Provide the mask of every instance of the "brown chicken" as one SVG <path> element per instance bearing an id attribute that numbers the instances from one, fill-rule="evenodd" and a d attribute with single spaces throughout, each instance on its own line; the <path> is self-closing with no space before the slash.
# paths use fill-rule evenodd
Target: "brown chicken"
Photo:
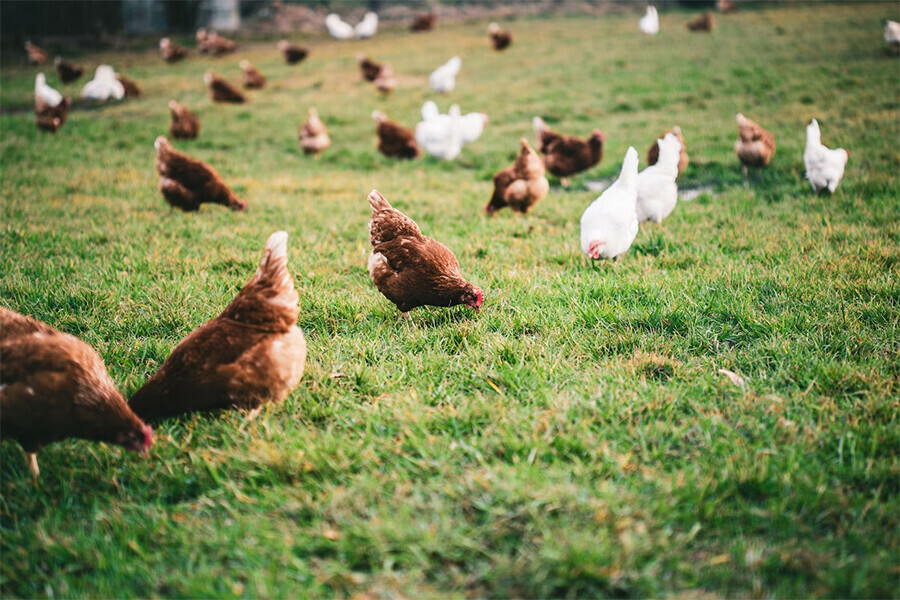
<path id="1" fill-rule="evenodd" d="M 126 98 L 137 98 L 141 97 L 142 93 L 141 89 L 135 81 L 121 74 L 116 74 L 116 78 L 123 86 Z"/>
<path id="2" fill-rule="evenodd" d="M 568 184 L 567 177 L 584 171 L 599 163 L 602 159 L 603 153 L 603 145 L 606 139 L 605 134 L 599 130 L 594 130 L 591 136 L 585 141 L 574 137 L 553 132 L 540 117 L 534 117 L 533 127 L 538 139 L 538 146 L 544 157 L 544 162 L 548 171 L 561 179 L 563 186 Z"/>
<path id="3" fill-rule="evenodd" d="M 508 47 L 512 42 L 512 35 L 510 31 L 505 30 L 501 30 L 498 24 L 493 22 L 489 24 L 488 31 L 490 39 L 494 49 L 498 51 L 501 51 Z"/>
<path id="4" fill-rule="evenodd" d="M 376 110 L 371 114 L 376 123 L 376 133 L 378 137 L 378 150 L 386 156 L 392 158 L 415 159 L 421 155 L 421 151 L 417 144 L 413 133 L 398 123 L 388 120 L 384 113 Z"/>
<path id="5" fill-rule="evenodd" d="M 679 176 L 684 172 L 689 164 L 689 158 L 686 149 L 686 144 L 679 126 L 676 126 L 671 129 L 659 135 L 657 139 L 651 145 L 647 151 L 647 157 L 648 167 L 657 164 L 659 154 L 658 139 L 664 138 L 666 134 L 671 133 L 676 136 L 681 144 L 681 150 L 677 167 Z"/>
<path id="6" fill-rule="evenodd" d="M 185 48 L 173 42 L 167 37 L 160 39 L 159 45 L 160 51 L 165 61 L 169 63 L 175 63 L 185 58 L 188 53 Z"/>
<path id="7" fill-rule="evenodd" d="M 0 353 L 2 357 L 2 374 L 0 378 L 0 438 L 17 440 L 25 451 L 31 471 L 36 478 L 39 473 L 36 453 L 45 445 L 72 437 L 116 444 L 146 454 L 153 442 L 152 431 L 132 411 L 109 376 L 101 357 L 89 345 L 75 337 L 58 331 L 46 324 L 5 308 L 0 308 Z"/>
<path id="8" fill-rule="evenodd" d="M 184 106 L 178 103 L 174 100 L 171 100 L 168 105 L 170 110 L 172 119 L 170 124 L 169 131 L 173 138 L 178 139 L 196 139 L 199 133 L 200 125 L 198 118 Z"/>
<path id="9" fill-rule="evenodd" d="M 397 87 L 397 79 L 391 66 L 387 63 L 383 63 L 379 72 L 373 83 L 377 91 L 383 94 L 387 94 Z"/>
<path id="10" fill-rule="evenodd" d="M 711 32 L 714 27 L 714 19 L 712 11 L 707 11 L 702 15 L 687 23 L 686 26 L 690 31 Z"/>
<path id="11" fill-rule="evenodd" d="M 429 13 L 420 13 L 415 15 L 412 23 L 410 26 L 410 30 L 414 32 L 423 32 L 432 30 L 436 25 L 438 16 L 434 11 Z"/>
<path id="12" fill-rule="evenodd" d="M 748 174 L 748 167 L 755 167 L 759 169 L 768 165 L 775 152 L 775 142 L 773 134 L 747 118 L 739 112 L 735 117 L 739 127 L 739 138 L 735 146 L 736 153 L 742 165 L 743 175 L 746 181 Z"/>
<path id="13" fill-rule="evenodd" d="M 83 75 L 84 71 L 83 66 L 64 60 L 58 55 L 55 59 L 55 65 L 58 76 L 62 83 L 67 84 L 75 81 Z"/>
<path id="14" fill-rule="evenodd" d="M 144 419 L 151 421 L 190 412 L 232 408 L 256 409 L 269 402 L 280 402 L 296 387 L 303 373 L 306 356 L 306 343 L 302 332 L 297 325 L 299 297 L 287 265 L 287 232 L 275 232 L 267 241 L 264 255 L 255 274 L 219 316 L 203 324 L 179 343 L 159 370 L 130 400 L 130 407 Z"/>
<path id="15" fill-rule="evenodd" d="M 308 57 L 309 53 L 309 48 L 298 46 L 291 44 L 286 40 L 282 40 L 278 42 L 277 46 L 287 64 L 292 65 L 299 63 Z"/>
<path id="16" fill-rule="evenodd" d="M 47 60 L 47 54 L 39 47 L 27 40 L 24 45 L 28 56 L 28 63 L 34 65 L 43 65 Z"/>
<path id="17" fill-rule="evenodd" d="M 39 130 L 54 133 L 66 122 L 71 102 L 70 97 L 66 96 L 62 100 L 57 106 L 51 106 L 39 98 L 36 98 L 35 109 L 35 124 Z"/>
<path id="18" fill-rule="evenodd" d="M 204 83 L 208 86 L 211 98 L 214 102 L 237 103 L 242 103 L 246 102 L 245 96 L 234 86 L 224 79 L 216 75 L 209 69 L 204 76 Z"/>
<path id="19" fill-rule="evenodd" d="M 549 184 L 545 176 L 545 166 L 540 156 L 528 143 L 523 137 L 520 141 L 521 150 L 513 165 L 497 172 L 493 177 L 494 187 L 493 195 L 485 210 L 490 216 L 507 205 L 515 212 L 527 213 L 534 205 L 545 197 L 549 189 Z"/>
<path id="20" fill-rule="evenodd" d="M 174 149 L 164 136 L 159 136 L 155 141 L 154 145 L 157 151 L 156 167 L 159 178 L 159 189 L 168 203 L 186 212 L 197 211 L 202 203 L 214 203 L 223 205 L 238 211 L 246 209 L 246 205 L 222 180 L 219 174 L 210 166 Z"/>
<path id="21" fill-rule="evenodd" d="M 243 87 L 247 89 L 261 89 L 264 87 L 266 80 L 265 76 L 254 66 L 247 60 L 241 60 L 239 64 L 242 71 L 242 79 Z"/>
<path id="22" fill-rule="evenodd" d="M 369 227 L 372 250 L 368 260 L 368 270 L 376 288 L 404 313 L 423 305 L 446 307 L 463 304 L 470 308 L 481 309 L 484 291 L 463 279 L 458 262 L 453 252 L 439 242 L 423 235 L 415 222 L 401 212 L 393 208 L 377 190 L 371 190 L 368 200 L 373 212 Z"/>
<path id="23" fill-rule="evenodd" d="M 299 128 L 299 135 L 300 145 L 305 154 L 309 155 L 311 154 L 318 158 L 319 154 L 330 146 L 330 141 L 325 124 L 321 121 L 315 108 L 310 107 L 307 121 Z"/>
<path id="24" fill-rule="evenodd" d="M 219 35 L 215 31 L 208 32 L 204 29 L 199 29 L 196 34 L 199 53 L 207 53 L 217 57 L 229 53 L 233 52 L 237 49 L 237 44 L 231 40 Z"/>
<path id="25" fill-rule="evenodd" d="M 717 0 L 717 10 L 722 13 L 726 14 L 738 12 L 740 8 L 731 0 Z"/>
<path id="26" fill-rule="evenodd" d="M 382 68 L 382 64 L 370 59 L 360 53 L 357 57 L 357 61 L 359 65 L 361 74 L 364 80 L 373 83 L 378 76 Z"/>

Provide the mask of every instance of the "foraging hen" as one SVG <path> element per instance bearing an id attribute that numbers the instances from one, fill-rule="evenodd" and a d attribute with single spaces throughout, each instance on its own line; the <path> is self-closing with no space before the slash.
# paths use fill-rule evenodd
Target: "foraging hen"
<path id="1" fill-rule="evenodd" d="M 184 106 L 178 103 L 174 100 L 171 100 L 168 105 L 170 110 L 172 119 L 170 124 L 169 131 L 173 138 L 178 139 L 194 139 L 198 136 L 200 127 L 199 119 L 190 111 Z"/>
<path id="2" fill-rule="evenodd" d="M 43 65 L 47 60 L 47 54 L 39 47 L 27 40 L 24 44 L 28 57 L 29 64 L 36 65 Z"/>
<path id="3" fill-rule="evenodd" d="M 512 33 L 507 30 L 501 30 L 499 26 L 496 22 L 491 22 L 488 27 L 488 34 L 493 47 L 497 51 L 502 51 L 511 45 L 512 41 Z"/>
<path id="4" fill-rule="evenodd" d="M 365 39 L 373 37 L 377 32 L 379 20 L 378 15 L 375 13 L 370 11 L 365 14 L 363 18 L 355 27 L 355 34 L 360 39 Z"/>
<path id="5" fill-rule="evenodd" d="M 431 73 L 429 77 L 429 83 L 432 90 L 438 93 L 445 93 L 453 91 L 456 83 L 456 79 L 461 67 L 461 59 L 457 56 L 453 56 L 444 64 L 440 66 Z"/>
<path id="6" fill-rule="evenodd" d="M 806 170 L 806 177 L 809 181 L 815 193 L 818 194 L 822 189 L 826 189 L 833 194 L 842 178 L 850 153 L 843 148 L 829 149 L 821 143 L 821 134 L 818 122 L 813 118 L 806 128 L 807 139 L 803 157 Z"/>
<path id="7" fill-rule="evenodd" d="M 135 81 L 121 74 L 116 74 L 116 78 L 123 87 L 125 98 L 137 98 L 141 97 L 142 93 L 141 89 Z"/>
<path id="8" fill-rule="evenodd" d="M 332 38 L 343 40 L 355 38 L 356 34 L 355 29 L 350 25 L 341 19 L 339 15 L 333 13 L 326 15 L 325 24 L 329 34 Z"/>
<path id="9" fill-rule="evenodd" d="M 416 141 L 422 149 L 430 155 L 443 160 L 454 160 L 460 153 L 463 145 L 462 132 L 462 120 L 459 105 L 453 104 L 446 119 L 441 119 L 442 115 L 438 115 L 438 118 L 425 119 L 416 125 L 415 134 Z"/>
<path id="10" fill-rule="evenodd" d="M 685 24 L 689 31 L 705 32 L 711 32 L 714 27 L 714 19 L 712 11 L 708 11 L 691 21 Z"/>
<path id="11" fill-rule="evenodd" d="M 319 117 L 316 108 L 310 107 L 307 121 L 300 127 L 299 132 L 300 145 L 305 154 L 311 154 L 318 158 L 319 154 L 330 146 L 330 139 L 328 135 L 327 129 Z"/>
<path id="12" fill-rule="evenodd" d="M 111 66 L 107 65 L 101 65 L 96 68 L 94 78 L 86 83 L 80 93 L 81 98 L 97 101 L 105 101 L 111 98 L 117 100 L 122 99 L 125 95 L 125 89 L 122 83 L 118 80 L 115 72 Z"/>
<path id="13" fill-rule="evenodd" d="M 432 30 L 436 26 L 438 15 L 434 12 L 427 13 L 420 13 L 415 15 L 413 21 L 410 26 L 410 30 L 413 32 L 423 32 Z"/>
<path id="14" fill-rule="evenodd" d="M 211 98 L 214 102 L 237 103 L 244 103 L 246 100 L 245 96 L 234 86 L 224 79 L 218 76 L 213 71 L 207 70 L 204 76 L 204 82 L 208 87 Z"/>
<path id="15" fill-rule="evenodd" d="M 639 29 L 642 33 L 650 35 L 656 35 L 659 31 L 659 18 L 657 9 L 653 6 L 647 6 L 646 13 L 639 21 Z"/>
<path id="16" fill-rule="evenodd" d="M 155 420 L 192 412 L 231 408 L 256 409 L 269 402 L 280 402 L 296 387 L 303 373 L 307 351 L 303 333 L 297 325 L 299 297 L 287 265 L 287 232 L 275 232 L 268 238 L 264 255 L 255 274 L 219 316 L 201 325 L 178 344 L 159 370 L 129 401 L 131 408 L 145 420 Z"/>
<path id="17" fill-rule="evenodd" d="M 539 151 L 544 155 L 544 160 L 547 170 L 554 175 L 561 178 L 561 184 L 568 185 L 567 177 L 584 171 L 599 163 L 602 159 L 603 153 L 603 145 L 606 139 L 605 134 L 599 130 L 594 130 L 591 136 L 585 140 L 553 132 L 540 117 L 533 117 L 533 128 L 538 138 Z"/>
<path id="18" fill-rule="evenodd" d="M 414 159 L 419 157 L 421 153 L 413 133 L 398 123 L 389 120 L 383 112 L 375 110 L 371 115 L 376 124 L 376 132 L 378 139 L 378 150 L 386 156 L 391 158 Z"/>
<path id="19" fill-rule="evenodd" d="M 154 145 L 157 151 L 156 162 L 156 169 L 159 176 L 159 189 L 169 204 L 186 212 L 197 211 L 202 203 L 214 203 L 223 205 L 238 211 L 246 209 L 246 205 L 222 180 L 219 174 L 210 166 L 174 149 L 164 136 L 159 136 L 155 141 Z"/>
<path id="20" fill-rule="evenodd" d="M 64 85 L 73 82 L 80 78 L 84 72 L 84 68 L 80 65 L 64 60 L 59 56 L 57 56 L 54 61 L 58 77 Z"/>
<path id="21" fill-rule="evenodd" d="M 422 234 L 417 224 L 407 216 L 391 206 L 379 192 L 373 189 L 367 197 L 373 212 L 369 227 L 372 250 L 368 260 L 368 269 L 375 287 L 403 313 L 424 305 L 447 307 L 463 304 L 470 308 L 481 309 L 484 291 L 463 279 L 455 254 L 441 243 Z"/>
<path id="22" fill-rule="evenodd" d="M 277 45 L 278 48 L 287 64 L 292 65 L 296 64 L 306 59 L 309 54 L 308 48 L 303 47 L 292 44 L 285 40 L 280 40 Z"/>
<path id="23" fill-rule="evenodd" d="M 639 173 L 637 179 L 637 191 L 636 212 L 639 222 L 647 221 L 660 222 L 671 213 L 677 203 L 678 191 L 676 182 L 681 145 L 675 134 L 667 133 L 657 144 L 659 154 L 657 162 L 653 165 L 649 166 Z"/>
<path id="24" fill-rule="evenodd" d="M 549 183 L 545 176 L 545 166 L 539 155 L 528 143 L 523 137 L 520 141 L 520 151 L 513 165 L 501 170 L 493 176 L 494 188 L 493 195 L 485 210 L 490 216 L 505 206 L 509 206 L 513 211 L 526 213 L 538 202 L 545 197 L 549 189 Z"/>
<path id="25" fill-rule="evenodd" d="M 240 60 L 239 65 L 242 71 L 242 81 L 244 89 L 262 89 L 266 82 L 265 76 L 254 66 L 247 60 Z"/>
<path id="26" fill-rule="evenodd" d="M 689 157 L 686 151 L 686 144 L 680 126 L 675 126 L 671 129 L 662 133 L 659 137 L 660 140 L 670 133 L 676 136 L 681 145 L 681 149 L 678 162 L 678 174 L 680 175 L 685 171 L 689 164 Z M 647 151 L 647 163 L 651 166 L 656 164 L 658 160 L 659 154 L 658 140 L 655 139 Z"/>
<path id="27" fill-rule="evenodd" d="M 746 117 L 739 112 L 735 117 L 739 127 L 739 138 L 735 146 L 736 153 L 742 165 L 743 177 L 747 179 L 748 167 L 755 167 L 759 169 L 768 165 L 775 152 L 775 142 L 773 134 Z"/>
<path id="28" fill-rule="evenodd" d="M 167 37 L 163 37 L 159 43 L 159 49 L 164 60 L 169 63 L 174 63 L 184 59 L 187 55 L 187 50 L 181 46 L 173 42 Z"/>
<path id="29" fill-rule="evenodd" d="M 236 43 L 229 39 L 219 35 L 214 31 L 208 31 L 202 28 L 197 31 L 196 35 L 198 47 L 200 53 L 208 53 L 214 56 L 219 56 L 236 51 L 237 47 Z"/>
<path id="30" fill-rule="evenodd" d="M 27 455 L 30 470 L 35 477 L 39 475 L 36 453 L 45 445 L 72 437 L 116 444 L 146 454 L 153 441 L 151 429 L 134 414 L 109 376 L 102 360 L 95 350 L 78 338 L 58 331 L 46 324 L 0 306 L 0 352 L 3 362 L 0 378 L 0 438 L 17 440 Z"/>
<path id="31" fill-rule="evenodd" d="M 624 158 L 619 178 L 586 208 L 581 219 L 581 249 L 592 259 L 617 258 L 628 251 L 637 234 L 639 227 L 636 211 L 638 164 L 638 153 L 633 147 L 629 147 Z"/>
<path id="32" fill-rule="evenodd" d="M 35 80 L 35 123 L 39 130 L 54 133 L 66 122 L 70 105 L 70 97 L 63 97 L 61 93 L 47 84 L 43 73 L 37 73 Z"/>

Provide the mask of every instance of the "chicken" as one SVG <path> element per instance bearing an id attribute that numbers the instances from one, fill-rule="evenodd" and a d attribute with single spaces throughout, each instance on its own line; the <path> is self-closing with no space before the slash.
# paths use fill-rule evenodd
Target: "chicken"
<path id="1" fill-rule="evenodd" d="M 472 112 L 461 116 L 460 118 L 461 140 L 463 145 L 471 143 L 477 140 L 481 135 L 485 127 L 489 121 L 488 115 L 483 112 Z M 441 123 L 444 128 L 449 127 L 450 121 L 450 114 L 440 114 L 437 105 L 432 101 L 427 101 L 422 106 L 421 113 L 423 121 L 437 121 Z"/>
<path id="2" fill-rule="evenodd" d="M 184 106 L 178 103 L 174 100 L 171 100 L 168 105 L 171 113 L 172 120 L 170 124 L 169 131 L 173 138 L 178 139 L 196 139 L 199 133 L 200 125 L 198 118 Z"/>
<path id="3" fill-rule="evenodd" d="M 413 22 L 410 26 L 410 30 L 413 32 L 420 32 L 431 31 L 436 26 L 438 14 L 434 12 L 429 13 L 420 13 L 414 16 Z"/>
<path id="4" fill-rule="evenodd" d="M 453 56 L 449 61 L 436 69 L 430 74 L 429 83 L 432 90 L 439 93 L 446 93 L 454 90 L 456 82 L 456 78 L 461 68 L 461 59 L 457 56 Z"/>
<path id="5" fill-rule="evenodd" d="M 122 84 L 124 91 L 125 98 L 139 98 L 142 94 L 141 89 L 135 81 L 121 74 L 116 74 L 116 79 Z"/>
<path id="6" fill-rule="evenodd" d="M 388 119 L 384 113 L 376 110 L 371 114 L 376 123 L 376 132 L 378 139 L 378 150 L 387 157 L 394 158 L 414 159 L 420 156 L 421 152 L 412 133 L 401 125 Z"/>
<path id="7" fill-rule="evenodd" d="M 41 65 L 47 62 L 47 54 L 39 47 L 27 40 L 24 45 L 24 46 L 28 55 L 28 63 L 34 65 Z"/>
<path id="8" fill-rule="evenodd" d="M 717 0 L 717 10 L 724 14 L 734 13 L 739 11 L 739 7 L 731 0 Z"/>
<path id="9" fill-rule="evenodd" d="M 638 164 L 638 153 L 632 146 L 626 153 L 618 179 L 587 207 L 581 218 L 581 247 L 584 253 L 593 259 L 608 258 L 617 258 L 628 251 L 639 230 L 639 226 L 636 211 Z"/>
<path id="10" fill-rule="evenodd" d="M 342 40 L 352 39 L 357 35 L 353 27 L 341 19 L 339 15 L 332 13 L 325 17 L 325 24 L 329 34 L 331 37 Z"/>
<path id="11" fill-rule="evenodd" d="M 523 137 L 520 141 L 521 150 L 513 165 L 499 171 L 493 176 L 494 188 L 493 195 L 485 210 L 490 216 L 505 206 L 509 206 L 513 211 L 527 213 L 534 205 L 545 197 L 549 189 L 549 183 L 545 176 L 545 166 L 539 155 L 528 143 Z"/>
<path id="12" fill-rule="evenodd" d="M 299 297 L 287 265 L 287 233 L 281 231 L 272 234 L 266 243 L 264 255 L 255 274 L 219 316 L 201 325 L 178 344 L 159 370 L 130 400 L 130 407 L 142 418 L 152 421 L 191 412 L 233 408 L 255 410 L 267 403 L 281 402 L 297 386 L 304 370 L 307 351 L 303 333 L 297 325 Z"/>
<path id="13" fill-rule="evenodd" d="M 187 50 L 181 46 L 171 41 L 169 37 L 164 37 L 159 41 L 159 46 L 161 54 L 165 61 L 169 63 L 174 63 L 181 60 L 187 56 Z"/>
<path id="14" fill-rule="evenodd" d="M 403 313 L 424 305 L 447 307 L 462 304 L 477 310 L 482 306 L 484 295 L 482 290 L 463 279 L 458 262 L 453 252 L 439 242 L 423 235 L 415 222 L 401 212 L 393 208 L 377 190 L 371 190 L 368 200 L 373 212 L 369 226 L 370 242 L 373 248 L 368 260 L 368 269 L 375 287 Z"/>
<path id="15" fill-rule="evenodd" d="M 813 118 L 806 128 L 807 141 L 803 156 L 806 169 L 806 177 L 809 181 L 815 193 L 818 194 L 822 189 L 826 189 L 833 194 L 841 180 L 849 157 L 850 152 L 842 148 L 834 149 L 829 149 L 821 143 L 821 133 L 817 120 Z"/>
<path id="16" fill-rule="evenodd" d="M 234 52 L 237 48 L 237 44 L 231 40 L 220 35 L 213 31 L 208 32 L 204 29 L 198 29 L 196 36 L 200 53 L 207 53 L 215 56 L 219 56 Z"/>
<path id="17" fill-rule="evenodd" d="M 691 21 L 686 24 L 686 27 L 691 31 L 711 32 L 714 27 L 714 20 L 712 11 L 707 11 L 702 15 Z"/>
<path id="18" fill-rule="evenodd" d="M 363 20 L 355 26 L 355 33 L 358 38 L 364 39 L 373 37 L 377 32 L 379 19 L 377 14 L 370 11 L 365 14 Z"/>
<path id="19" fill-rule="evenodd" d="M 108 65 L 100 65 L 96 69 L 94 78 L 83 86 L 80 95 L 82 98 L 96 101 L 105 101 L 111 98 L 116 99 L 122 99 L 125 95 L 125 89 L 121 82 L 117 79 L 116 74 L 112 67 Z"/>
<path id="20" fill-rule="evenodd" d="M 885 25 L 884 34 L 884 41 L 894 53 L 900 53 L 900 22 L 889 20 L 887 20 Z"/>
<path id="21" fill-rule="evenodd" d="M 224 79 L 218 76 L 209 69 L 204 76 L 204 83 L 208 86 L 211 98 L 215 102 L 238 103 L 242 103 L 246 102 L 246 98 L 237 88 Z"/>
<path id="22" fill-rule="evenodd" d="M 676 126 L 671 129 L 661 134 L 660 139 L 664 138 L 666 134 L 671 133 L 677 137 L 681 145 L 681 149 L 678 164 L 678 174 L 681 175 L 685 171 L 689 164 L 689 157 L 686 151 L 686 143 L 679 126 Z M 656 165 L 659 154 L 658 141 L 654 141 L 648 149 L 647 154 L 647 161 L 648 165 Z"/>
<path id="23" fill-rule="evenodd" d="M 30 469 L 35 478 L 39 475 L 36 453 L 45 445 L 72 437 L 109 443 L 146 454 L 153 443 L 152 430 L 134 414 L 109 376 L 102 360 L 95 350 L 78 338 L 58 331 L 46 324 L 5 308 L 0 308 L 0 352 L 3 362 L 0 378 L 0 438 L 19 442 L 27 456 Z"/>
<path id="24" fill-rule="evenodd" d="M 657 9 L 653 6 L 647 6 L 646 13 L 639 21 L 639 29 L 642 33 L 650 35 L 656 35 L 659 31 L 659 18 Z"/>
<path id="25" fill-rule="evenodd" d="M 451 106 L 447 120 L 441 118 L 420 121 L 416 126 L 415 133 L 415 140 L 423 150 L 434 157 L 446 160 L 454 160 L 460 153 L 463 145 L 461 116 L 459 106 L 455 104 Z"/>
<path id="26" fill-rule="evenodd" d="M 505 30 L 501 30 L 498 24 L 493 22 L 488 25 L 488 32 L 490 40 L 494 49 L 500 52 L 512 44 L 512 32 Z"/>
<path id="27" fill-rule="evenodd" d="M 219 174 L 210 166 L 174 149 L 164 136 L 158 136 L 153 146 L 157 149 L 156 168 L 159 178 L 159 189 L 169 204 L 186 212 L 197 211 L 201 203 L 214 203 L 223 205 L 238 211 L 246 209 L 246 205 L 222 180 Z"/>
<path id="28" fill-rule="evenodd" d="M 735 118 L 739 126 L 739 138 L 735 146 L 735 150 L 742 165 L 742 170 L 745 180 L 747 179 L 747 169 L 752 166 L 760 169 L 768 164 L 775 152 L 775 142 L 773 134 L 747 118 L 742 114 L 738 113 Z"/>
<path id="29" fill-rule="evenodd" d="M 544 155 L 544 160 L 547 170 L 554 175 L 561 178 L 561 183 L 567 186 L 569 176 L 582 172 L 597 164 L 602 160 L 603 150 L 603 145 L 606 139 L 605 134 L 599 130 L 594 130 L 591 136 L 585 140 L 581 140 L 575 137 L 556 133 L 552 131 L 540 117 L 533 117 L 533 129 L 537 135 L 539 151 Z"/>
<path id="30" fill-rule="evenodd" d="M 245 89 L 261 89 L 264 87 L 266 80 L 265 76 L 254 66 L 247 60 L 240 60 L 239 65 L 242 71 L 242 84 Z"/>
<path id="31" fill-rule="evenodd" d="M 383 66 L 383 64 L 370 59 L 364 55 L 358 53 L 357 60 L 363 80 L 370 82 L 374 82 L 378 76 Z"/>
<path id="32" fill-rule="evenodd" d="M 299 132 L 300 145 L 305 154 L 313 154 L 317 159 L 321 152 L 327 149 L 330 145 L 330 139 L 326 128 L 323 122 L 321 121 L 315 108 L 310 107 L 307 121 L 300 127 Z"/>
<path id="33" fill-rule="evenodd" d="M 84 68 L 80 65 L 64 60 L 59 56 L 57 56 L 54 61 L 58 77 L 64 85 L 75 81 L 81 77 L 84 72 Z"/>
<path id="34" fill-rule="evenodd" d="M 43 106 L 55 107 L 61 103 L 63 99 L 63 95 L 58 91 L 47 84 L 45 76 L 43 72 L 36 74 L 35 81 L 35 103 L 36 107 Z"/>
<path id="35" fill-rule="evenodd" d="M 678 175 L 678 164 L 680 155 L 681 145 L 676 135 L 668 132 L 662 139 L 658 140 L 657 145 L 659 151 L 658 162 L 646 168 L 637 175 L 637 194 L 636 213 L 639 222 L 650 221 L 659 223 L 672 212 L 677 202 L 678 194 L 676 179 Z"/>
<path id="36" fill-rule="evenodd" d="M 298 46 L 290 43 L 286 40 L 280 40 L 277 45 L 278 49 L 282 54 L 284 59 L 287 64 L 292 65 L 296 64 L 306 59 L 309 54 L 309 48 Z"/>
<path id="37" fill-rule="evenodd" d="M 35 80 L 35 124 L 39 130 L 54 133 L 66 122 L 70 105 L 70 97 L 62 97 L 62 94 L 47 84 L 43 73 L 37 73 Z"/>
<path id="38" fill-rule="evenodd" d="M 200 54 L 204 54 L 208 53 L 209 49 L 207 45 L 209 35 L 206 29 L 202 28 L 197 30 L 196 35 L 197 49 Z"/>

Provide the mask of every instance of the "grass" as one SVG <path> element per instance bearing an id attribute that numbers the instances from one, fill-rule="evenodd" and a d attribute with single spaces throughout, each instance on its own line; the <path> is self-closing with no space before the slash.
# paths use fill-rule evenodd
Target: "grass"
<path id="1" fill-rule="evenodd" d="M 298 390 L 250 423 L 234 412 L 165 421 L 148 460 L 111 447 L 71 439 L 40 451 L 41 483 L 33 485 L 16 443 L 3 441 L 0 471 L 0 592 L 5 597 L 470 597 L 619 597 L 652 596 L 897 597 L 900 356 L 900 210 L 897 61 L 882 52 L 881 29 L 894 4 L 769 6 L 721 18 L 713 35 L 690 34 L 682 27 L 689 13 L 664 12 L 658 38 L 639 37 L 635 15 L 514 20 L 515 46 L 500 55 L 489 50 L 484 23 L 443 24 L 432 34 L 413 36 L 396 29 L 358 44 L 311 38 L 312 58 L 295 68 L 281 63 L 272 43 L 249 42 L 237 56 L 164 65 L 154 51 L 82 56 L 88 68 L 107 61 L 143 85 L 144 99 L 73 112 L 57 136 L 38 134 L 30 114 L 34 68 L 2 65 L 0 303 L 83 338 L 100 351 L 114 380 L 130 397 L 191 330 L 220 311 L 254 271 L 268 233 L 285 228 L 310 353 Z M 578 250 L 578 218 L 592 199 L 586 180 L 614 177 L 629 144 L 643 153 L 656 135 L 675 124 L 682 126 L 692 160 L 681 184 L 715 189 L 679 206 L 661 226 L 645 227 L 619 264 L 591 264 Z M 484 310 L 423 308 L 404 323 L 367 278 L 367 193 L 373 186 L 456 252 L 466 276 L 487 291 Z M 599 126 L 609 138 L 601 165 L 551 193 L 530 215 L 483 216 L 493 173 L 511 162 L 536 113 L 562 131 L 585 134 Z M 376 154 L 371 113 L 376 108 L 412 127 L 427 93 L 427 74 L 454 53 L 464 58 L 458 88 L 438 104 L 489 112 L 488 129 L 456 162 L 395 162 Z M 170 211 L 157 191 L 152 141 L 167 130 L 169 98 L 187 102 L 202 118 L 201 137 L 176 146 L 214 165 L 250 205 L 245 214 L 205 205 L 197 215 Z M 852 149 L 846 176 L 834 197 L 813 195 L 802 174 L 805 123 L 818 117 L 826 144 Z M 744 186 L 733 148 L 738 110 L 775 132 L 778 148 L 771 166 Z M 213 106 L 200 81 L 209 66 L 235 80 L 241 56 L 257 64 L 271 82 L 245 106 Z M 317 162 L 301 155 L 295 132 L 313 104 L 329 127 L 334 146 Z M 358 79 L 356 52 L 392 62 L 402 86 L 385 100 Z M 736 372 L 745 385 L 734 385 L 719 369 Z"/>

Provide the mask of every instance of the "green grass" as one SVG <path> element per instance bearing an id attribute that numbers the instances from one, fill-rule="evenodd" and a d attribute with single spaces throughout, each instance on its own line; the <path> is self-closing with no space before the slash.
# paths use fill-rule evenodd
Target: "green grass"
<path id="1" fill-rule="evenodd" d="M 142 84 L 145 98 L 73 113 L 57 136 L 38 134 L 30 111 L 34 69 L 6 63 L 2 68 L 0 302 L 86 340 L 103 355 L 112 377 L 129 397 L 159 366 L 179 340 L 222 309 L 253 272 L 268 233 L 285 228 L 309 347 L 306 374 L 290 398 L 247 424 L 240 413 L 202 415 L 164 422 L 148 460 L 112 447 L 72 439 L 41 450 L 41 483 L 33 485 L 16 443 L 3 442 L 0 472 L 0 592 L 5 597 L 277 597 L 360 596 L 615 597 L 653 596 L 898 597 L 900 466 L 900 225 L 898 63 L 881 49 L 882 18 L 896 16 L 895 4 L 775 6 L 720 18 L 713 35 L 690 34 L 682 27 L 689 13 L 664 13 L 658 38 L 639 37 L 636 14 L 514 20 L 515 45 L 502 55 L 489 50 L 484 23 L 443 24 L 433 34 L 414 36 L 394 29 L 359 44 L 314 38 L 311 58 L 297 68 L 282 64 L 273 43 L 249 42 L 238 56 L 165 65 L 154 51 L 81 56 L 86 67 L 107 61 Z M 629 144 L 642 154 L 656 135 L 677 123 L 683 128 L 692 162 L 681 184 L 715 189 L 679 206 L 661 226 L 643 228 L 630 252 L 617 264 L 591 264 L 578 250 L 579 215 L 594 197 L 585 182 L 615 176 Z M 486 291 L 484 310 L 423 308 L 405 323 L 368 280 L 367 193 L 373 186 L 456 252 L 466 276 Z M 532 215 L 483 216 L 494 171 L 510 164 L 536 113 L 561 130 L 586 135 L 597 126 L 609 136 L 603 162 L 562 191 L 557 183 Z M 427 73 L 455 53 L 464 59 L 457 90 L 438 102 L 490 113 L 485 134 L 453 163 L 389 161 L 375 152 L 373 108 L 413 127 L 427 92 Z M 170 211 L 155 186 L 153 139 L 167 130 L 169 98 L 187 102 L 202 118 L 201 137 L 176 146 L 214 165 L 250 204 L 245 214 L 205 205 L 196 215 Z M 826 144 L 852 150 L 846 176 L 835 196 L 814 197 L 802 174 L 805 123 L 818 117 Z M 733 149 L 739 110 L 775 133 L 779 149 L 770 167 L 745 187 Z M 242 107 L 211 105 L 200 80 L 208 66 L 236 81 L 240 57 L 250 58 L 269 78 L 270 85 Z M 329 127 L 334 146 L 317 162 L 301 155 L 295 132 L 313 104 Z M 393 63 L 400 89 L 384 100 L 357 76 L 356 52 Z M 746 383 L 736 387 L 718 369 L 737 372 Z"/>

